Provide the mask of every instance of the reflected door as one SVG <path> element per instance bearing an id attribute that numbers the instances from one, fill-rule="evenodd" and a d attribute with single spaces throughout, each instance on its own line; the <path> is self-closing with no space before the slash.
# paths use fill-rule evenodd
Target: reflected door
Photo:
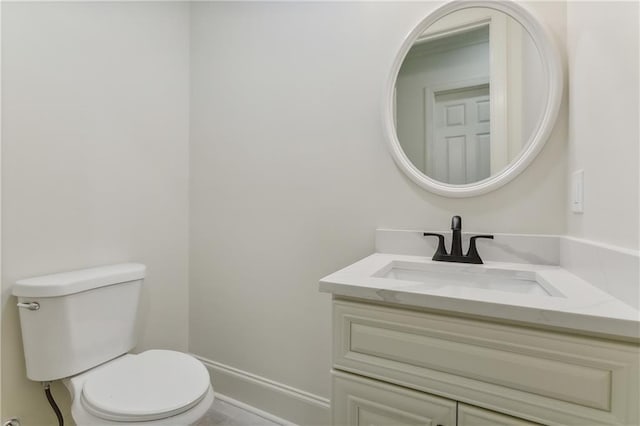
<path id="1" fill-rule="evenodd" d="M 464 184 L 476 182 L 490 176 L 490 102 L 489 85 L 484 85 L 432 93 L 433 99 L 425 101 L 432 102 L 434 115 L 430 121 L 434 124 L 433 132 L 427 132 L 428 137 L 425 162 L 428 175 L 439 181 L 454 184 Z"/>

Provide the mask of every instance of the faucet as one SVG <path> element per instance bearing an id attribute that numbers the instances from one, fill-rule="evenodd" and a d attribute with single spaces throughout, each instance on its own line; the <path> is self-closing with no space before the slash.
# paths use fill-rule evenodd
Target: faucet
<path id="1" fill-rule="evenodd" d="M 468 252 L 463 256 L 461 231 L 462 227 L 462 221 L 461 217 L 456 215 L 452 217 L 451 225 L 452 237 L 451 251 L 448 253 L 445 247 L 444 236 L 441 234 L 425 232 L 422 234 L 425 236 L 433 236 L 438 237 L 438 246 L 431 260 L 438 261 L 479 264 L 484 264 L 478 253 L 476 245 L 476 239 L 481 238 L 494 239 L 493 235 L 476 235 L 471 237 Z"/>

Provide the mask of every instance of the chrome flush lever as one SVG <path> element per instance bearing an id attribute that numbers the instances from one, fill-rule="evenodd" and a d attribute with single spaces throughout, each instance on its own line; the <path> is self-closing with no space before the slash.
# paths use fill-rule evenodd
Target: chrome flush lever
<path id="1" fill-rule="evenodd" d="M 18 308 L 24 308 L 29 310 L 36 311 L 40 309 L 40 304 L 37 302 L 29 302 L 25 303 L 21 302 L 19 303 L 17 303 Z"/>

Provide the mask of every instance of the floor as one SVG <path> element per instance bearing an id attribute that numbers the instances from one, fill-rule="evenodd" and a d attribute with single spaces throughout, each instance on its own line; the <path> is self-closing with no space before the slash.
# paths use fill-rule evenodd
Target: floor
<path id="1" fill-rule="evenodd" d="M 280 425 L 255 414 L 215 398 L 213 405 L 207 413 L 195 426 L 209 426 L 213 425 L 228 426 L 278 426 Z"/>

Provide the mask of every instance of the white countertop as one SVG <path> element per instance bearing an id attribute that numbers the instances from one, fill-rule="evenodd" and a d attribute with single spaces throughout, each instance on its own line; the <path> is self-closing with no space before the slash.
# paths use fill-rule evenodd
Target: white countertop
<path id="1" fill-rule="evenodd" d="M 596 335 L 604 335 L 615 338 L 640 340 L 640 313 L 606 293 L 558 266 L 495 262 L 486 262 L 482 267 L 534 272 L 539 279 L 548 283 L 560 292 L 562 296 L 524 294 L 485 289 L 450 286 L 431 287 L 420 282 L 384 278 L 373 276 L 393 262 L 412 262 L 425 265 L 437 264 L 439 268 L 450 268 L 453 272 L 469 265 L 443 262 L 433 262 L 429 257 L 376 253 L 321 279 L 319 285 L 320 291 L 343 297 L 348 297 L 407 306 L 432 309 L 454 313 L 475 315 L 500 320 L 505 320 Z"/>

